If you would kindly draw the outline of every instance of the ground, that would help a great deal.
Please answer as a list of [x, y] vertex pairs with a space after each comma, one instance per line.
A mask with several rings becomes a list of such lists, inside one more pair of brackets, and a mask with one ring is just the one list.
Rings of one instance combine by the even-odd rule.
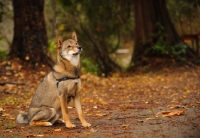
[[27, 111], [31, 99], [37, 86], [42, 80], [42, 79], [51, 69], [43, 65], [33, 70], [28, 69], [17, 60], [11, 61], [4, 61], [0, 63], [0, 137], [37, 137], [60, 138], [65, 137], [86, 138], [84, 137], [97, 138], [111, 137], [114, 138], [153, 138], [167, 137], [176, 138], [186, 138], [191, 137], [196, 138], [200, 137], [200, 66], [190, 66], [166, 67], [156, 71], [146, 73], [138, 72], [121, 74], [123, 73], [115, 73], [111, 76], [106, 78], [85, 73], [81, 76], [82, 82], [82, 104], [86, 120], [93, 125], [89, 128], [83, 128], [76, 114], [73, 103], [70, 103], [69, 109], [71, 121], [78, 127], [72, 129], [66, 128], [64, 124], [56, 124], [51, 127], [31, 127], [27, 124], [16, 124], [15, 119], [18, 113], [22, 111]]

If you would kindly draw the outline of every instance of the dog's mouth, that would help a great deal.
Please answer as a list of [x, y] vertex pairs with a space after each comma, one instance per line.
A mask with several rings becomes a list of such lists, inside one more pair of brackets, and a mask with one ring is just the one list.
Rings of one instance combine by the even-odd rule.
[[75, 55], [81, 54], [82, 50], [82, 48], [81, 47], [77, 48], [79, 49], [78, 52], [72, 54]]
[[73, 53], [73, 55], [76, 55], [81, 54], [81, 51], [76, 52], [78, 53]]

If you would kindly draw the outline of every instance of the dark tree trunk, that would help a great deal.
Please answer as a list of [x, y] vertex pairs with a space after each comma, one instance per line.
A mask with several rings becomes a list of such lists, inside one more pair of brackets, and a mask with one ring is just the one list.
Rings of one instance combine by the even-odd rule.
[[[170, 19], [166, 6], [165, 0], [134, 0], [134, 9], [136, 25], [135, 30], [136, 35], [136, 39], [134, 51], [134, 55], [132, 59], [132, 62], [137, 59], [142, 59], [145, 55], [146, 50], [153, 46], [158, 40], [160, 36], [160, 35], [164, 36], [164, 41], [170, 45], [172, 45], [180, 43], [181, 41]], [[163, 31], [162, 34], [158, 34], [161, 28], [159, 27], [163, 27]]]
[[86, 34], [87, 39], [88, 39], [92, 42], [93, 50], [96, 53], [90, 56], [93, 57], [99, 66], [100, 71], [102, 74], [103, 72], [105, 76], [109, 75], [111, 72], [115, 71], [119, 71], [120, 69], [120, 67], [110, 58], [109, 53], [107, 49], [107, 45], [103, 42], [98, 40], [97, 38], [96, 40], [91, 31], [91, 30], [86, 27], [85, 28], [82, 24], [81, 27], [84, 32], [84, 34]]
[[14, 14], [14, 36], [13, 41], [11, 46], [11, 50], [9, 54], [10, 57], [13, 58], [17, 57], [24, 61], [28, 61], [33, 67], [36, 64], [41, 64], [39, 63], [46, 64], [51, 64], [52, 60], [48, 57], [47, 52], [47, 35], [46, 28], [43, 10], [44, 12], [44, 0], [13, 0]]

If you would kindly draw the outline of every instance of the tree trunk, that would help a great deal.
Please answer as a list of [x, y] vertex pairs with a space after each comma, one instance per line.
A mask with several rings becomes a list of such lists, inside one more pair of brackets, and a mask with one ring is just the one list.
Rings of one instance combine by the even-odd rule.
[[[145, 55], [146, 57], [145, 52], [150, 48], [156, 43], [158, 42], [159, 38], [162, 35], [164, 37], [164, 41], [170, 45], [173, 45], [181, 42], [181, 40], [178, 35], [169, 17], [168, 12], [166, 6], [165, 0], [134, 0], [134, 9], [136, 25], [135, 30], [136, 36], [136, 40], [135, 44], [134, 53], [132, 60], [133, 63], [136, 59], [142, 59]], [[162, 28], [163, 30], [162, 34], [158, 33]]]
[[9, 57], [13, 58], [17, 57], [24, 61], [27, 61], [33, 66], [40, 63], [45, 64], [52, 64], [52, 60], [48, 57], [47, 52], [47, 35], [44, 17], [43, 10], [44, 12], [44, 0], [13, 0], [14, 14], [14, 36], [13, 41], [11, 46], [11, 50], [9, 54]]
[[81, 27], [82, 29], [86, 35], [87, 38], [91, 41], [93, 45], [92, 45], [95, 52], [95, 54], [93, 55], [91, 55], [95, 60], [99, 66], [100, 72], [106, 76], [108, 76], [111, 72], [115, 71], [119, 71], [120, 69], [120, 68], [110, 57], [105, 43], [100, 41], [97, 39], [95, 39], [91, 31], [91, 30], [86, 27], [85, 28], [82, 24]]

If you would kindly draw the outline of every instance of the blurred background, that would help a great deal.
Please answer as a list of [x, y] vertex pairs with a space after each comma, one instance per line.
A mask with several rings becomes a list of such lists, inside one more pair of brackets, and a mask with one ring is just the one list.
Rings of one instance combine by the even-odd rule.
[[[78, 36], [79, 44], [83, 47], [82, 60], [82, 65], [85, 71], [97, 74], [104, 70], [105, 66], [98, 52], [102, 51], [106, 53], [104, 57], [112, 61], [123, 70], [126, 70], [130, 65], [135, 42], [135, 27], [134, 2], [131, 0], [121, 1], [123, 0], [97, 0], [99, 1], [91, 0], [45, 0], [44, 8], [44, 12], [48, 41], [48, 50], [51, 56], [55, 61], [56, 57], [56, 37], [60, 35], [65, 39], [69, 38], [72, 31], [75, 30]], [[200, 19], [200, 0], [166, 0], [166, 5], [172, 22], [179, 36], [183, 38], [183, 41], [192, 47], [193, 43], [193, 38], [187, 40], [183, 35], [196, 35], [198, 38]], [[13, 10], [12, 0], [0, 0], [0, 58], [2, 59], [6, 58], [7, 54], [9, 53], [13, 38], [14, 23], [13, 18], [14, 15]]]

